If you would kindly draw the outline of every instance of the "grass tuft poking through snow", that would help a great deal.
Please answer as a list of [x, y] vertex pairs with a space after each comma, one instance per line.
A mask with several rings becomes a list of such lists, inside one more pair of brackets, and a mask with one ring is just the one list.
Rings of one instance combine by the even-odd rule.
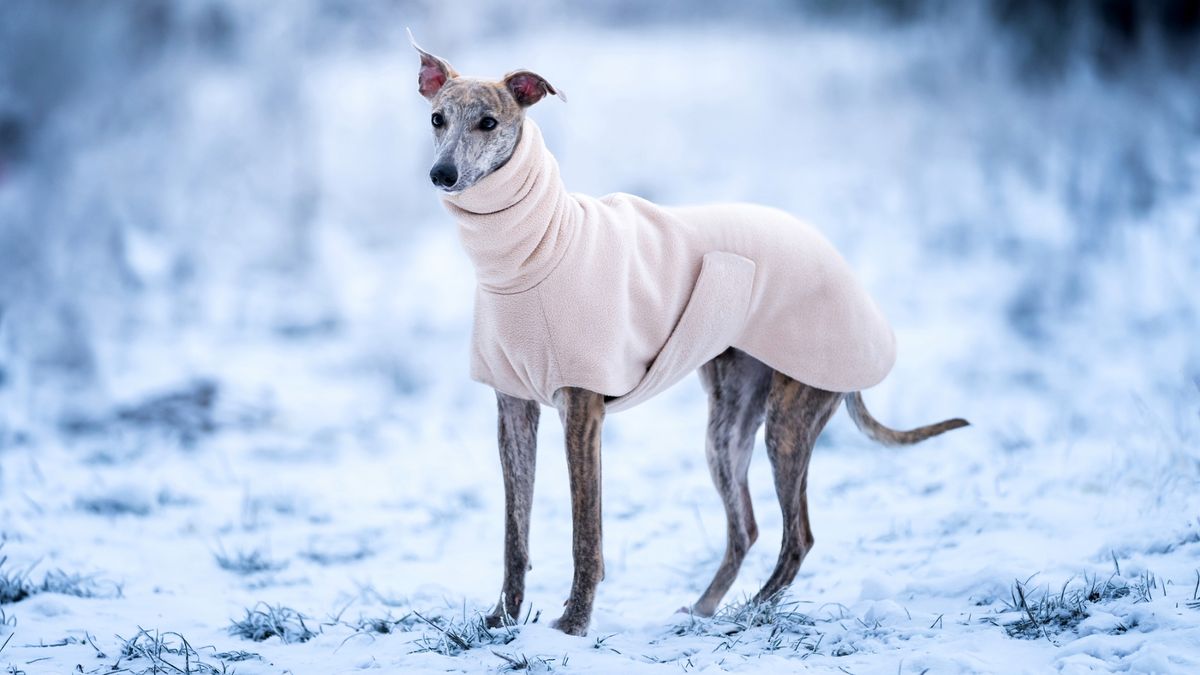
[[689, 635], [722, 637], [727, 639], [716, 648], [729, 650], [749, 632], [762, 633], [760, 646], [768, 651], [787, 650], [798, 652], [816, 653], [823, 636], [816, 628], [814, 620], [808, 615], [797, 610], [801, 601], [789, 600], [785, 593], [779, 593], [764, 601], [755, 602], [748, 598], [740, 602], [734, 602], [724, 606], [711, 619], [689, 615], [689, 621], [676, 626], [673, 632], [678, 636]]
[[[1054, 643], [1053, 636], [1076, 629], [1082, 621], [1091, 616], [1095, 607], [1124, 598], [1130, 598], [1135, 602], [1149, 602], [1159, 585], [1158, 578], [1146, 571], [1131, 581], [1121, 577], [1119, 570], [1103, 581], [1099, 576], [1084, 576], [1081, 584], [1072, 585], [1073, 579], [1068, 579], [1057, 593], [1052, 593], [1048, 587], [1037, 590], [1030, 590], [1029, 580], [1014, 582], [1009, 600], [1004, 601], [1004, 613], [1017, 615], [1013, 620], [999, 622], [1010, 637], [1022, 639], [1047, 639]], [[1119, 624], [1114, 631], [1121, 634], [1135, 626]]]
[[154, 505], [149, 501], [136, 494], [114, 494], [83, 496], [76, 498], [76, 507], [80, 510], [95, 515], [108, 517], [129, 516], [144, 517], [149, 515], [154, 509]]
[[277, 605], [273, 606], [261, 601], [252, 608], [246, 610], [246, 615], [242, 619], [233, 621], [228, 629], [230, 635], [259, 642], [277, 636], [285, 643], [303, 643], [318, 635], [305, 624], [305, 617], [294, 609]]
[[780, 627], [795, 632], [814, 625], [814, 621], [807, 615], [795, 610], [801, 602], [786, 599], [785, 594], [781, 593], [761, 602], [755, 602], [748, 598], [740, 602], [732, 602], [722, 607], [710, 618], [700, 617], [689, 613], [689, 621], [676, 627], [674, 631], [676, 635], [692, 634], [697, 635], [731, 635], [762, 626]]
[[[530, 657], [524, 654], [506, 654], [493, 650], [493, 654], [501, 659], [505, 664], [498, 669], [501, 672], [514, 672], [518, 671], [531, 672], [553, 672], [555, 663], [557, 659], [539, 656]], [[566, 666], [568, 658], [564, 656], [562, 660], [562, 665]]]
[[287, 567], [287, 561], [273, 560], [265, 549], [237, 550], [229, 553], [222, 548], [214, 553], [214, 557], [218, 565], [223, 569], [242, 576], [249, 576], [257, 573], [279, 571]]
[[38, 593], [53, 593], [84, 598], [122, 598], [122, 587], [114, 582], [99, 580], [92, 575], [69, 574], [60, 570], [52, 570], [44, 574], [41, 581], [34, 581], [31, 576], [34, 565], [24, 570], [4, 569], [9, 557], [0, 555], [0, 604], [15, 603]]
[[[204, 662], [197, 651], [181, 633], [170, 631], [166, 632], [150, 631], [139, 627], [138, 633], [127, 639], [117, 636], [122, 642], [120, 653], [115, 663], [88, 672], [118, 672], [145, 675], [164, 673], [174, 673], [204, 675], [221, 675], [231, 672], [222, 660], [217, 666]], [[135, 669], [130, 665], [122, 662], [136, 662], [141, 669]]]
[[384, 617], [361, 617], [355, 622], [342, 624], [350, 627], [357, 634], [363, 633], [384, 635], [398, 632], [411, 631], [417, 623], [424, 624], [413, 612], [396, 619], [390, 612]]
[[214, 653], [214, 656], [224, 662], [240, 662], [254, 660], [263, 660], [260, 654], [243, 650], [234, 650]]
[[[521, 626], [539, 620], [540, 611], [535, 614], [531, 608], [519, 624], [506, 621], [499, 627], [493, 628], [488, 626], [486, 618], [480, 612], [470, 617], [465, 614], [458, 618], [449, 618], [442, 616], [427, 617], [415, 611], [411, 613], [423, 624], [436, 630], [432, 633], [423, 633], [418, 639], [414, 640], [419, 652], [432, 652], [448, 656], [455, 656], [467, 651], [484, 646], [508, 644], [517, 638]], [[404, 621], [404, 625], [420, 626]], [[512, 662], [509, 662], [510, 669], [515, 669]]]

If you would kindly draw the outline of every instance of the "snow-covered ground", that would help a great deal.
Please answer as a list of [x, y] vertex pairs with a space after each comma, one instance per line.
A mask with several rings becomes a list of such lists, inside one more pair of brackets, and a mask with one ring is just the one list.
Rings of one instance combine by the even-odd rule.
[[[809, 495], [817, 544], [781, 606], [757, 610], [738, 606], [772, 571], [781, 530], [767, 463], [759, 448], [750, 479], [762, 534], [717, 620], [676, 614], [705, 587], [723, 552], [723, 513], [703, 460], [704, 396], [692, 379], [637, 409], [610, 416], [604, 435], [605, 578], [588, 638], [567, 637], [548, 628], [570, 586], [570, 519], [563, 448], [555, 415], [542, 416], [526, 623], [483, 634], [477, 618], [494, 604], [500, 584], [503, 510], [492, 392], [466, 378], [473, 273], [427, 183], [427, 108], [415, 91], [415, 58], [397, 38], [373, 50], [323, 49], [318, 57], [288, 52], [275, 19], [237, 50], [240, 67], [177, 53], [106, 105], [53, 119], [45, 164], [8, 170], [0, 184], [5, 300], [0, 309], [0, 666], [23, 673], [178, 672], [296, 673], [481, 671], [628, 672], [1200, 672], [1200, 101], [1183, 82], [1150, 68], [1107, 81], [1079, 65], [1051, 85], [1015, 82], [1004, 49], [973, 30], [793, 22], [610, 29], [574, 24], [516, 38], [459, 38], [449, 27], [471, 15], [448, 11], [413, 25], [422, 44], [472, 75], [532, 67], [570, 94], [569, 105], [550, 99], [533, 109], [574, 191], [632, 191], [666, 204], [731, 199], [773, 203], [818, 224], [850, 260], [897, 327], [901, 359], [889, 380], [865, 395], [874, 414], [895, 427], [964, 415], [974, 425], [908, 450], [874, 447], [839, 413], [814, 454]], [[44, 365], [60, 354], [84, 354], [66, 374]], [[21, 250], [39, 262], [13, 273]], [[123, 126], [121, 110], [149, 121]]]

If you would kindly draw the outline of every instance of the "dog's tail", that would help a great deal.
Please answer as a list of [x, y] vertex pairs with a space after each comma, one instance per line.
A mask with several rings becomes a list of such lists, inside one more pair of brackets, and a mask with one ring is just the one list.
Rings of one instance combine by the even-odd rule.
[[969, 422], [965, 419], [955, 418], [905, 431], [895, 430], [883, 425], [868, 412], [860, 392], [849, 392], [844, 397], [848, 411], [857, 428], [873, 440], [887, 446], [911, 445], [952, 430], [967, 426]]

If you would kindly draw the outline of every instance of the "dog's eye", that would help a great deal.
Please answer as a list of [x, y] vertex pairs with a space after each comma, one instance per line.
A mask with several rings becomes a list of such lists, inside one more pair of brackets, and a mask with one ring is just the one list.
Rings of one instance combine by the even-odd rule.
[[431, 120], [432, 126], [436, 128], [440, 128], [444, 126], [445, 122], [443, 115], [436, 112], [432, 114]]
[[480, 122], [479, 127], [481, 130], [488, 131], [493, 130], [498, 124], [496, 120], [489, 116], [485, 116]]

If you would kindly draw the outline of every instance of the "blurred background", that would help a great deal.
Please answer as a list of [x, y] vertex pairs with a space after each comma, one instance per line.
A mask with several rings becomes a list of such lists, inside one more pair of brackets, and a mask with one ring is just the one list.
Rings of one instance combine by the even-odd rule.
[[850, 258], [902, 330], [914, 331], [901, 356], [933, 346], [946, 376], [971, 386], [1009, 384], [1069, 400], [1077, 382], [1048, 375], [1063, 370], [1116, 387], [1195, 399], [1200, 367], [1196, 294], [1200, 284], [1198, 36], [1200, 5], [1184, 0], [993, 0], [965, 3], [942, 0], [558, 3], [379, 1], [253, 2], [137, 0], [117, 3], [12, 0], [0, 8], [0, 445], [38, 425], [91, 416], [134, 390], [189, 378], [219, 377], [239, 345], [346, 345], [343, 364], [374, 391], [381, 408], [463, 373], [471, 272], [450, 242], [453, 227], [424, 178], [430, 158], [425, 104], [414, 89], [415, 61], [403, 28], [466, 74], [497, 76], [517, 67], [534, 68], [572, 95], [570, 105], [549, 101], [535, 109], [572, 191], [631, 191], [664, 203], [744, 199], [778, 205], [818, 224]]
[[[897, 329], [900, 359], [892, 376], [865, 396], [876, 417], [897, 428], [963, 415], [975, 426], [903, 453], [879, 450], [836, 416], [814, 457], [812, 491], [818, 545], [793, 589], [797, 597], [849, 610], [820, 623], [832, 669], [847, 652], [881, 653], [878, 672], [897, 672], [892, 650], [924, 650], [920, 640], [964, 636], [947, 658], [1007, 637], [979, 614], [1003, 611], [1014, 578], [1107, 577], [1117, 559], [1129, 575], [1153, 570], [1180, 595], [1193, 587], [1200, 470], [1200, 4], [1192, 0], [871, 0], [635, 1], [219, 0], [10, 0], [0, 3], [0, 524], [4, 553], [0, 580], [14, 583], [55, 568], [121, 583], [125, 599], [73, 598], [8, 607], [27, 633], [8, 650], [85, 628], [100, 638], [139, 626], [187, 631], [194, 644], [246, 645], [226, 632], [230, 618], [266, 599], [317, 617], [361, 607], [387, 613], [436, 607], [452, 616], [486, 608], [499, 584], [502, 508], [492, 392], [466, 375], [474, 275], [427, 177], [432, 159], [428, 103], [416, 93], [417, 60], [403, 29], [465, 74], [498, 77], [515, 68], [532, 68], [570, 96], [532, 108], [571, 191], [635, 193], [664, 204], [750, 200], [783, 208], [817, 225], [844, 254]], [[721, 556], [722, 512], [703, 462], [704, 397], [693, 377], [641, 407], [605, 424], [606, 578], [594, 626], [603, 634], [650, 626], [613, 650], [678, 663], [682, 653], [724, 662], [717, 638], [688, 651], [662, 636], [661, 619], [698, 592]], [[544, 417], [529, 602], [554, 610], [570, 580], [569, 502], [557, 423]], [[779, 524], [766, 461], [750, 470], [763, 533], [729, 599], [744, 597], [770, 572]], [[1162, 595], [1164, 625], [1123, 613], [1120, 628], [1161, 626], [1155, 648], [1186, 656], [1195, 651], [1194, 620]], [[339, 648], [343, 635], [324, 636], [309, 653], [281, 644], [271, 658], [309, 663], [320, 650], [372, 662], [386, 646], [399, 664], [413, 651], [404, 639]], [[990, 661], [964, 661], [963, 672], [1011, 669], [1005, 642]], [[79, 640], [57, 654], [63, 671], [95, 655]], [[765, 641], [742, 644], [752, 671]], [[239, 552], [247, 570], [213, 552]], [[1179, 626], [1177, 647], [1161, 639]], [[578, 663], [600, 653], [583, 645]]]

